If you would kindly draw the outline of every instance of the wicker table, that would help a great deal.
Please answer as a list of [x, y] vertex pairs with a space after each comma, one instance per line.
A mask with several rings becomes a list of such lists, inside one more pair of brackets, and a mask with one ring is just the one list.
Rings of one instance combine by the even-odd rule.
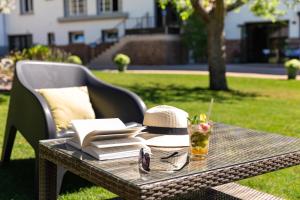
[[265, 133], [222, 124], [217, 124], [214, 129], [210, 142], [210, 149], [208, 157], [205, 161], [195, 161], [191, 162], [178, 172], [170, 173], [158, 171], [152, 171], [148, 174], [140, 173], [138, 167], [137, 158], [130, 158], [107, 161], [97, 161], [88, 155], [71, 147], [65, 143], [65, 139], [47, 140], [40, 142], [40, 199], [56, 199], [56, 166], [61, 165], [66, 169], [84, 178], [117, 194], [124, 199], [146, 199], [148, 200], [161, 199], [169, 197], [182, 197], [194, 191], [204, 191], [203, 188], [208, 188], [255, 176], [269, 172], [300, 164], [300, 139]]

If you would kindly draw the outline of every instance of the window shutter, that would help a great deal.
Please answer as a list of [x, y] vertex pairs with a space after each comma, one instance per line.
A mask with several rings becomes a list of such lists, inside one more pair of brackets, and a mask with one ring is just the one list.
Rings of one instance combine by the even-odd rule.
[[97, 14], [100, 14], [101, 12], [102, 5], [102, 1], [101, 0], [97, 0], [96, 2], [97, 6], [96, 4], [97, 12]]
[[118, 0], [118, 12], [122, 12], [122, 0]]
[[69, 0], [64, 0], [64, 16], [67, 17], [69, 16]]
[[34, 10], [34, 7], [33, 0], [31, 0], [30, 4], [31, 2], [31, 12], [35, 11]]
[[23, 14], [24, 14], [24, 0], [19, 0], [20, 4], [20, 13]]

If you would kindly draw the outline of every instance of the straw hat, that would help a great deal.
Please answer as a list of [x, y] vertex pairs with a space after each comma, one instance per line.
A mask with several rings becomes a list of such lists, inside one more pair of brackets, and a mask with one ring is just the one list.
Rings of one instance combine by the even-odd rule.
[[187, 124], [188, 113], [183, 110], [177, 108], [172, 106], [162, 105], [148, 109], [145, 113], [144, 118], [143, 125], [148, 127], [144, 130], [148, 133], [146, 140], [147, 140], [146, 144], [150, 146], [171, 147], [189, 146], [189, 140], [187, 131], [187, 127], [188, 123]]

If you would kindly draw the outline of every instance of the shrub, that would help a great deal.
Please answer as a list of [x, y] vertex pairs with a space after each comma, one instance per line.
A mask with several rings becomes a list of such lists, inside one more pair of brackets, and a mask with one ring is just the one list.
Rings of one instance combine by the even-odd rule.
[[26, 50], [25, 48], [25, 53], [30, 60], [49, 60], [47, 59], [51, 57], [51, 49], [49, 47], [41, 45], [38, 45], [34, 46]]
[[[41, 45], [37, 45], [27, 49], [22, 50], [24, 51], [16, 51], [12, 52], [6, 57], [1, 60], [0, 58], [0, 74], [2, 74], [11, 79], [12, 79], [13, 74], [15, 66], [15, 62], [16, 63], [21, 60], [38, 60], [43, 61], [64, 62], [68, 62], [78, 64], [82, 64], [82, 62], [80, 58], [67, 52], [57, 48], [50, 48], [46, 46]], [[0, 79], [3, 79], [3, 77], [1, 78], [0, 76]]]
[[54, 48], [50, 48], [46, 46], [41, 45], [37, 45], [27, 49], [22, 50], [24, 51], [16, 51], [11, 53], [8, 57], [12, 59], [15, 63], [21, 60], [37, 60], [44, 61], [63, 62], [70, 62], [78, 64], [82, 64], [82, 63], [81, 59], [77, 56], [71, 54], [60, 49]]
[[131, 61], [129, 57], [127, 55], [123, 54], [117, 54], [114, 58], [113, 60], [116, 65], [118, 66], [118, 70], [122, 72], [126, 70], [128, 65], [129, 65]]
[[300, 60], [296, 59], [292, 59], [287, 61], [284, 63], [285, 68], [286, 67], [287, 68], [291, 68], [300, 69]]
[[77, 56], [73, 55], [68, 57], [68, 62], [71, 63], [77, 64], [81, 65], [82, 63], [81, 59]]
[[192, 53], [192, 57], [195, 62], [201, 62], [206, 61], [207, 57], [207, 28], [205, 24], [202, 20], [199, 20], [199, 16], [195, 14], [192, 14], [185, 22], [182, 27], [183, 28], [182, 39], [182, 40], [185, 45]]
[[287, 61], [284, 63], [284, 65], [287, 70], [288, 79], [296, 79], [298, 71], [300, 68], [300, 60], [296, 59], [292, 59]]

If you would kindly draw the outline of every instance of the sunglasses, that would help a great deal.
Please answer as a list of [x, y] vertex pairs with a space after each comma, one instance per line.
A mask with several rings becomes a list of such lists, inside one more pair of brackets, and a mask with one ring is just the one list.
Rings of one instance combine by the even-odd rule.
[[[177, 152], [174, 152], [169, 155], [164, 156], [159, 158], [161, 164], [165, 163], [165, 164], [169, 167], [164, 170], [162, 170], [164, 167], [161, 168], [162, 171], [176, 171], [180, 170], [189, 162], [188, 155], [189, 154], [180, 152], [182, 153], [175, 151]], [[143, 172], [149, 173], [150, 171], [150, 155], [149, 153], [145, 153], [143, 148], [141, 148], [139, 154], [138, 165], [139, 163], [139, 169]], [[171, 170], [170, 168], [171, 165]]]

